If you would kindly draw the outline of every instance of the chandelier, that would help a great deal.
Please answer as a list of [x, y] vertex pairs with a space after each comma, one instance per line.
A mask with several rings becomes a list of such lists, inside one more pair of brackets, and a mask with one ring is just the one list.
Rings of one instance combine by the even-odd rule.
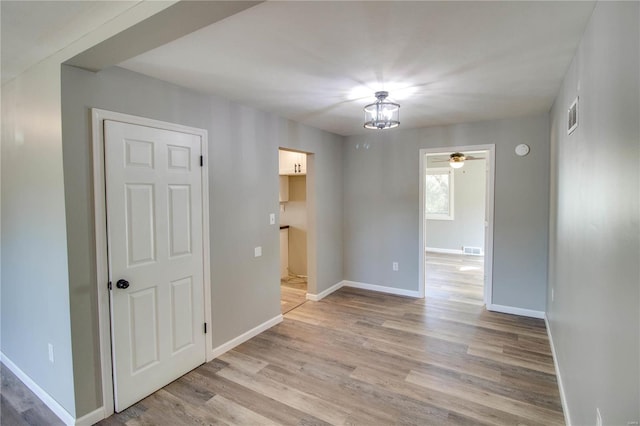
[[364, 127], [368, 129], [391, 129], [399, 126], [399, 111], [400, 105], [386, 100], [388, 93], [387, 91], [380, 91], [375, 93], [377, 100], [376, 102], [368, 105], [364, 107], [365, 119]]

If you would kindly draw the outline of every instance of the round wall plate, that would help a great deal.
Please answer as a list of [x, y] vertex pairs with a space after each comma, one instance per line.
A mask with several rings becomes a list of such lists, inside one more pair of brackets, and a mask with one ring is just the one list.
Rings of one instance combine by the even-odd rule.
[[528, 145], [524, 144], [518, 144], [515, 149], [515, 153], [519, 156], [525, 156], [529, 153], [530, 149]]

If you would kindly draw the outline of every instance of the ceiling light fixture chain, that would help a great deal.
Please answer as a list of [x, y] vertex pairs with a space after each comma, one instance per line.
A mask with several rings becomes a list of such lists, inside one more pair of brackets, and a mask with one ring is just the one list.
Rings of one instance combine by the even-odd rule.
[[389, 95], [387, 91], [380, 91], [375, 93], [377, 100], [376, 102], [368, 105], [364, 107], [365, 119], [364, 127], [368, 129], [375, 129], [380, 130], [398, 127], [400, 123], [399, 118], [399, 113], [400, 105], [396, 103], [386, 100]]

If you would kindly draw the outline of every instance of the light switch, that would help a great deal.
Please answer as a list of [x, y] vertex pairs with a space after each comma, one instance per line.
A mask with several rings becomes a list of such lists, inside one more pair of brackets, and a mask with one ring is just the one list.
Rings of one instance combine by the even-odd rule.
[[276, 216], [275, 213], [271, 213], [269, 216], [269, 221], [271, 225], [275, 225], [276, 220]]
[[254, 257], [261, 257], [262, 255], [262, 247], [260, 246], [254, 248]]

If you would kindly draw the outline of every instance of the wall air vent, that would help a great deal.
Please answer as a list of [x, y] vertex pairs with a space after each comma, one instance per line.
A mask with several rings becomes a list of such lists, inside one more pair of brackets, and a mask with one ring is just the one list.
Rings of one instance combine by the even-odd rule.
[[576, 98], [571, 105], [568, 110], [568, 134], [571, 134], [578, 126], [578, 103], [579, 97]]

